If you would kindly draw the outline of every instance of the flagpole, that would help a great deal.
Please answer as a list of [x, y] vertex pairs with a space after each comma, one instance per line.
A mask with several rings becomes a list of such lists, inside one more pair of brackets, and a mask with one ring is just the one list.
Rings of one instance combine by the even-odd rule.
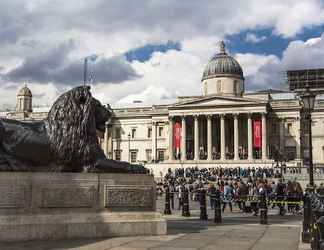
[[86, 86], [87, 76], [87, 56], [84, 60], [84, 86]]

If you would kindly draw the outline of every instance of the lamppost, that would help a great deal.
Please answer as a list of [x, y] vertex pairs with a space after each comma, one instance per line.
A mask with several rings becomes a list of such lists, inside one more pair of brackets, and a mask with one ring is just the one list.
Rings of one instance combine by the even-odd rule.
[[130, 164], [130, 143], [131, 135], [129, 132], [128, 137], [128, 161]]
[[308, 135], [308, 143], [309, 151], [308, 149], [309, 155], [309, 183], [310, 187], [314, 187], [313, 165], [313, 161], [312, 136], [312, 121], [311, 114], [314, 109], [316, 95], [310, 91], [309, 92], [309, 88], [306, 88], [306, 91], [302, 94], [300, 96], [303, 109], [305, 113], [305, 121], [307, 125]]
[[[312, 192], [314, 191], [314, 187], [313, 166], [312, 141], [312, 125], [311, 112], [313, 111], [315, 103], [315, 99], [316, 95], [314, 93], [310, 92], [308, 86], [305, 92], [300, 95], [301, 101], [302, 106], [305, 113], [305, 122], [307, 126], [308, 134], [308, 143], [309, 151], [308, 149], [309, 159], [309, 191]], [[311, 204], [310, 193], [306, 192], [304, 198], [304, 213], [302, 237], [302, 242], [310, 242], [311, 236], [310, 230], [312, 222], [312, 209]]]

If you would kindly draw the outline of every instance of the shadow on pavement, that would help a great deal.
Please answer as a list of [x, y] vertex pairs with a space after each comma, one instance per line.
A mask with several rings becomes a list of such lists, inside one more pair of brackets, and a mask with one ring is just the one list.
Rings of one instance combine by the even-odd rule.
[[[203, 230], [205, 230], [211, 227], [220, 227], [232, 225], [243, 225], [256, 224], [260, 224], [260, 216], [253, 216], [249, 214], [248, 215], [242, 214], [238, 215], [234, 214], [228, 214], [222, 218], [223, 220], [221, 224], [217, 224], [213, 222], [213, 217], [209, 217], [208, 221], [202, 221], [197, 218], [190, 218], [178, 219], [180, 218], [175, 219], [171, 218], [167, 220], [168, 234], [193, 233], [197, 233]], [[298, 215], [287, 215], [283, 216], [277, 215], [268, 215], [268, 225], [284, 225], [291, 226], [292, 224], [297, 225], [295, 221], [302, 221], [302, 216]]]

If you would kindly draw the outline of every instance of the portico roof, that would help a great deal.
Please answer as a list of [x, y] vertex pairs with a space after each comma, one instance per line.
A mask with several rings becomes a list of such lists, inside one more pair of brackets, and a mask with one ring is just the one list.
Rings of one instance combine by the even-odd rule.
[[242, 113], [267, 112], [268, 100], [253, 99], [244, 97], [234, 97], [215, 95], [210, 96], [204, 96], [196, 98], [197, 99], [181, 102], [179, 102], [169, 106], [170, 115], [175, 115], [196, 114], [197, 111], [200, 114], [207, 114], [238, 113]]

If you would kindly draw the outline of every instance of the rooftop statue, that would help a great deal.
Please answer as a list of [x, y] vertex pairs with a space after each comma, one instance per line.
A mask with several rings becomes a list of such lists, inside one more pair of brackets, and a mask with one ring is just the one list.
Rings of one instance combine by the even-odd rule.
[[22, 122], [14, 120], [4, 119], [0, 119], [0, 171], [42, 171], [65, 172], [95, 172], [118, 173], [147, 173], [147, 171], [142, 165], [134, 165], [124, 162], [107, 159], [98, 143], [97, 136], [97, 130], [104, 133], [105, 127], [105, 123], [111, 116], [111, 112], [101, 105], [101, 103], [92, 96], [88, 86], [81, 86], [73, 89], [61, 95], [55, 102], [49, 112], [46, 120], [39, 122]]

